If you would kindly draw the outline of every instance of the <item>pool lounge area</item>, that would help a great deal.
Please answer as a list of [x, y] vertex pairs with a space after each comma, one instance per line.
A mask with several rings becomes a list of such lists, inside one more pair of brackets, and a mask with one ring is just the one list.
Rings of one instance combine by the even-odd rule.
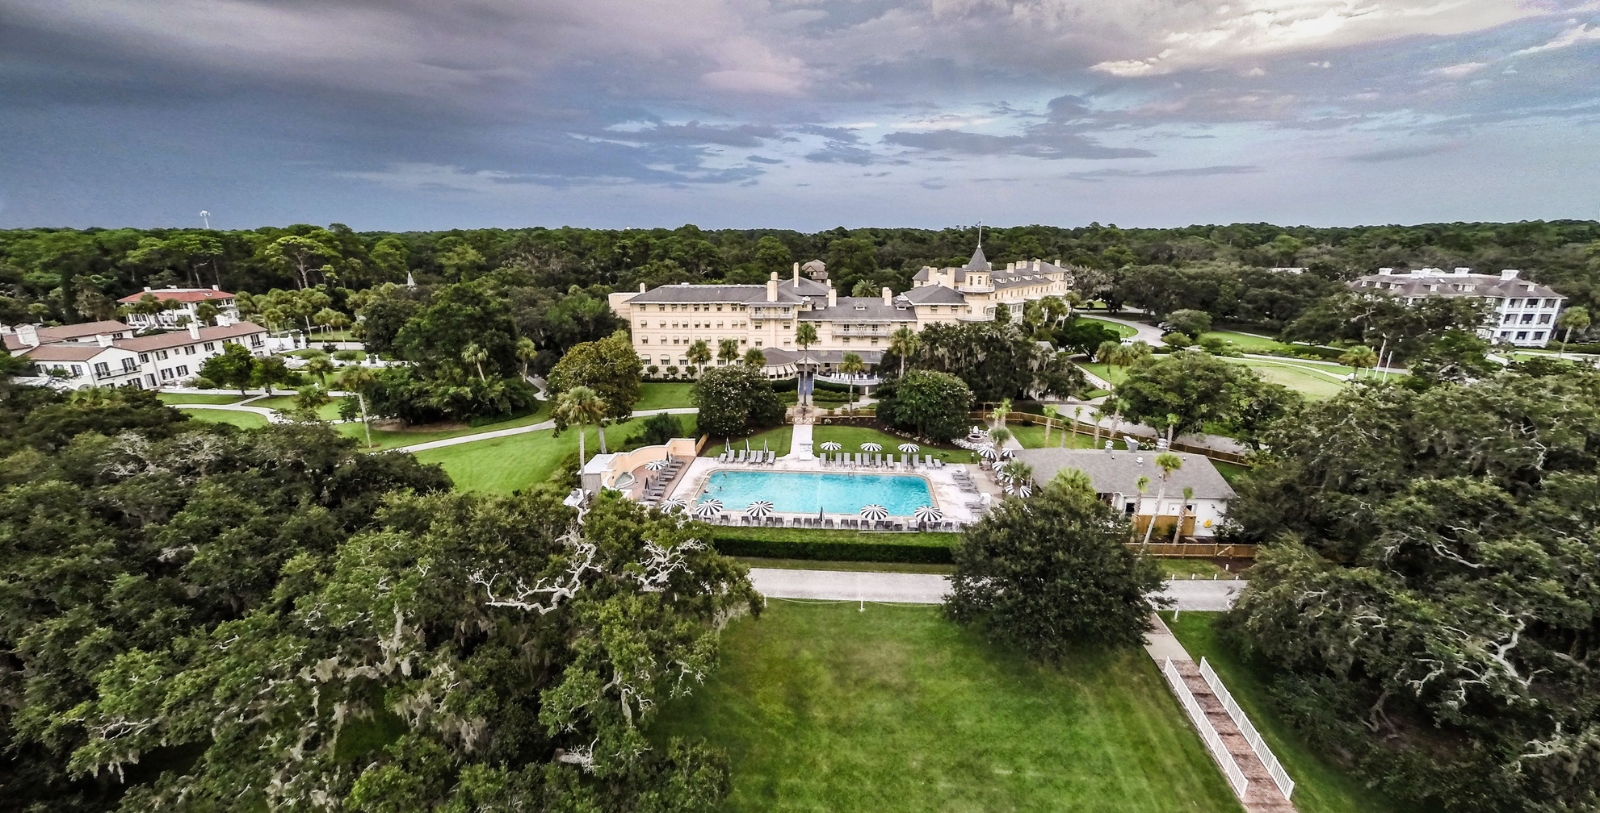
[[[683, 502], [691, 511], [705, 500], [718, 500], [723, 510], [706, 520], [721, 525], [760, 527], [788, 527], [885, 531], [956, 530], [979, 519], [1000, 494], [982, 478], [967, 478], [967, 467], [958, 465], [907, 470], [830, 462], [826, 466], [816, 457], [789, 455], [755, 466], [708, 457], [696, 457], [665, 497]], [[936, 508], [941, 517], [934, 521], [920, 521], [916, 515], [918, 507]], [[881, 518], [866, 518], [859, 512], [868, 505], [882, 506], [887, 514]], [[771, 503], [770, 515], [751, 515], [747, 509], [755, 502]]]

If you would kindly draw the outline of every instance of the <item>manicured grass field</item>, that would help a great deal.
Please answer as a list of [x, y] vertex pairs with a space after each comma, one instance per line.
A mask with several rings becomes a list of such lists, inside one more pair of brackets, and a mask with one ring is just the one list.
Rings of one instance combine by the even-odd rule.
[[183, 410], [191, 419], [213, 422], [230, 424], [245, 429], [253, 429], [267, 426], [268, 422], [265, 417], [256, 413], [198, 408], [187, 408]]
[[161, 393], [156, 394], [162, 402], [170, 405], [191, 404], [198, 404], [219, 405], [236, 403], [246, 397], [233, 394], [219, 395], [207, 394]]
[[[257, 406], [284, 412], [294, 409], [295, 396], [273, 396], [251, 402], [250, 406]], [[331, 421], [340, 419], [340, 401], [343, 399], [335, 398], [317, 410], [318, 415], [322, 420]]]
[[1076, 324], [1092, 324], [1101, 326], [1116, 331], [1120, 338], [1126, 339], [1137, 335], [1137, 330], [1133, 327], [1100, 319], [1089, 317], [1080, 317], [1076, 319]]
[[1239, 479], [1250, 470], [1248, 467], [1223, 461], [1213, 460], [1212, 463], [1224, 479], [1232, 486], [1236, 486]]
[[1227, 360], [1249, 367], [1267, 381], [1277, 383], [1296, 391], [1310, 399], [1318, 400], [1328, 398], [1338, 393], [1348, 385], [1332, 376], [1351, 374], [1354, 369], [1337, 365], [1320, 365], [1300, 364], [1253, 359], [1231, 359]]
[[[421, 463], [440, 463], [451, 477], [458, 490], [509, 493], [549, 481], [567, 454], [577, 451], [577, 429], [570, 429], [557, 438], [548, 430], [462, 444], [415, 453]], [[589, 427], [586, 439], [586, 452], [591, 455], [599, 451], [598, 431]], [[620, 443], [628, 427], [608, 427], [607, 442]]]
[[1175, 623], [1170, 612], [1163, 612], [1168, 626], [1195, 660], [1206, 657], [1296, 784], [1293, 802], [1300, 813], [1392, 813], [1402, 808], [1363, 785], [1328, 758], [1328, 750], [1323, 745], [1305, 740], [1269, 705], [1266, 687], [1270, 675], [1258, 665], [1243, 660], [1218, 638], [1214, 626], [1220, 615], [1215, 613], [1183, 612]]
[[1242, 352], [1252, 353], [1291, 352], [1294, 348], [1290, 345], [1268, 337], [1230, 331], [1212, 331], [1201, 334], [1196, 340], [1212, 337], [1222, 339], [1227, 345]]
[[784, 559], [736, 556], [732, 557], [749, 567], [782, 569], [823, 570], [854, 572], [882, 572], [950, 575], [955, 572], [955, 566], [947, 564], [907, 563], [885, 563], [861, 561], [840, 561], [797, 559]]
[[[813, 427], [814, 453], [821, 453], [821, 443], [832, 441], [842, 445], [840, 453], [859, 452], [862, 443], [873, 442], [880, 444], [885, 452], [900, 454], [897, 447], [908, 440], [867, 427], [824, 425], [818, 424]], [[786, 425], [757, 433], [749, 438], [749, 448], [757, 451], [765, 446], [780, 456], [788, 454], [791, 448], [793, 427]], [[918, 444], [922, 446], [921, 454], [937, 457], [948, 462], [970, 462], [971, 453], [963, 450]], [[724, 450], [724, 438], [712, 438], [702, 452], [702, 456], [717, 456]], [[730, 443], [735, 451], [745, 449], [744, 439], [735, 437]]]
[[1120, 384], [1126, 378], [1127, 368], [1123, 366], [1114, 366], [1093, 362], [1079, 363], [1079, 366], [1102, 379], [1108, 381], [1114, 385]]
[[634, 411], [686, 407], [694, 407], [690, 395], [691, 383], [665, 383], [644, 383], [640, 385], [641, 398], [633, 407]]
[[1079, 811], [1083, 813], [1234, 812], [1240, 808], [1147, 655], [1139, 649], [1075, 655], [1060, 667], [1037, 665], [945, 620], [936, 606], [873, 605], [860, 612], [854, 603], [804, 603], [773, 601], [762, 617], [737, 619], [723, 634], [721, 666], [693, 696], [666, 706], [651, 735], [704, 737], [731, 759], [733, 790], [721, 810], [733, 812], [820, 811], [887, 813], [941, 811]]
[[[1007, 423], [1007, 428], [1024, 448], [1061, 448], [1065, 434], [1066, 448], [1094, 448], [1094, 439], [1092, 435], [1076, 434], [1070, 431], [1063, 432], [1059, 425], [1051, 429], [1049, 436], [1049, 442], [1045, 444], [1045, 427]], [[1086, 410], [1084, 417], [1086, 421], [1089, 417]]]
[[[421, 443], [540, 423], [548, 419], [552, 408], [550, 402], [539, 402], [538, 408], [532, 413], [502, 421], [474, 426], [461, 426], [445, 429], [418, 427], [399, 430], [372, 430], [372, 438], [376, 450], [396, 448]], [[338, 424], [335, 431], [364, 443], [365, 437], [361, 423]]]

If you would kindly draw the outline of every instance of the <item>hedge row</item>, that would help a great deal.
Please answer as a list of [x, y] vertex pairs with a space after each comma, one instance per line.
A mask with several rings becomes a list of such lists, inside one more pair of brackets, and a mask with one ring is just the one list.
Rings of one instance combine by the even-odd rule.
[[936, 546], [894, 543], [856, 542], [796, 542], [727, 538], [717, 536], [713, 541], [714, 548], [723, 555], [749, 557], [832, 561], [853, 561], [928, 564], [948, 564], [953, 561], [951, 549], [946, 546]]

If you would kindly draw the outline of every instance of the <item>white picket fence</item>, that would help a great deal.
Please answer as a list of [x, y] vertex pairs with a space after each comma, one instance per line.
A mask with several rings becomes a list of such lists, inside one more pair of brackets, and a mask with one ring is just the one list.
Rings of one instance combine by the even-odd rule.
[[1243, 735], [1286, 799], [1291, 799], [1295, 784], [1243, 711], [1238, 705], [1204, 656], [1201, 661], [1200, 672], [1208, 686], [1221, 703], [1238, 729]]
[[1227, 749], [1220, 736], [1173, 663], [1168, 657], [1164, 662], [1163, 673], [1216, 761], [1222, 768], [1225, 775], [1239, 798], [1244, 799], [1249, 786], [1249, 782]]

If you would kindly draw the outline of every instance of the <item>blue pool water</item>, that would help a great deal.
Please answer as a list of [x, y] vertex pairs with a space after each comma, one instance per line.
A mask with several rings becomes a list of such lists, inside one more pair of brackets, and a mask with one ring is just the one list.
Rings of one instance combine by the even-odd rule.
[[865, 504], [883, 505], [892, 516], [910, 517], [917, 507], [934, 505], [927, 481], [920, 476], [908, 475], [741, 471], [721, 470], [712, 473], [696, 502], [710, 498], [721, 500], [727, 513], [738, 514], [756, 500], [771, 501], [777, 512], [816, 514], [820, 509], [829, 514], [856, 514]]

